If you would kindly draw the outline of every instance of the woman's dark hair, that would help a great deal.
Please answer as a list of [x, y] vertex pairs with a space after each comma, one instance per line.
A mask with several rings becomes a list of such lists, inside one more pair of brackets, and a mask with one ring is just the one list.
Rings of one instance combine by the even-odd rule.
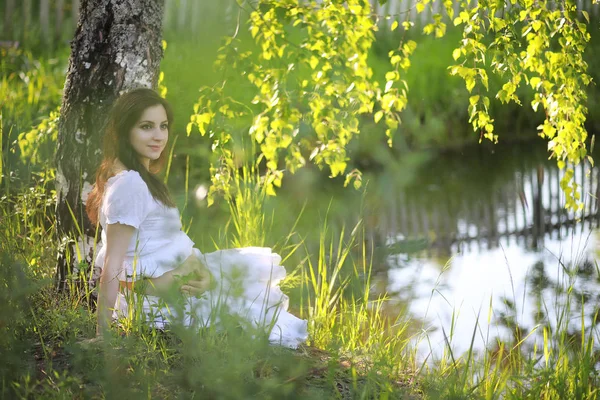
[[138, 158], [130, 142], [130, 132], [147, 108], [158, 105], [162, 105], [166, 111], [169, 129], [173, 126], [173, 112], [168, 102], [151, 89], [139, 88], [124, 94], [118, 98], [112, 108], [105, 132], [103, 150], [103, 159], [97, 171], [95, 184], [87, 199], [86, 210], [90, 221], [96, 226], [99, 215], [98, 211], [101, 204], [107, 180], [114, 175], [114, 163], [117, 159], [129, 170], [137, 171], [148, 186], [150, 192], [154, 198], [170, 208], [175, 206], [166, 186], [155, 174], [159, 172], [164, 164], [167, 156], [166, 148], [157, 160], [151, 160], [149, 172]]

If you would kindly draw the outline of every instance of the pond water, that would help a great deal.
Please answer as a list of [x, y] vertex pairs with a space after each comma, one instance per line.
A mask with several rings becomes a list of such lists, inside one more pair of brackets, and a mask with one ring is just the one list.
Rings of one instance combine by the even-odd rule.
[[[564, 209], [564, 195], [558, 183], [564, 172], [558, 169], [541, 146], [518, 146], [474, 149], [470, 154], [453, 154], [437, 158], [419, 173], [418, 184], [395, 191], [391, 209], [379, 231], [385, 237], [388, 254], [386, 258], [388, 269], [379, 273], [380, 284], [408, 310], [416, 332], [427, 332], [416, 342], [420, 359], [439, 357], [449, 344], [455, 356], [464, 353], [472, 345], [476, 351], [495, 347], [496, 337], [513, 344], [534, 330], [525, 345], [531, 349], [535, 340], [540, 345], [543, 325], [554, 329], [559, 325], [568, 327], [569, 332], [580, 335], [583, 298], [585, 327], [591, 328], [593, 315], [598, 310], [600, 288], [595, 260], [599, 246], [597, 230], [600, 223], [598, 196], [600, 174], [587, 163], [576, 168], [575, 181], [581, 185], [584, 209], [576, 215]], [[419, 248], [413, 252], [401, 251], [412, 246]]]
[[[483, 144], [461, 151], [438, 155], [400, 155], [396, 166], [371, 164], [365, 173], [365, 180], [369, 179], [365, 196], [327, 178], [326, 173], [306, 170], [286, 179], [278, 195], [270, 200], [268, 214], [275, 216], [267, 246], [276, 243], [293, 229], [318, 242], [318, 230], [326, 218], [332, 226], [336, 221], [350, 228], [359, 218], [363, 218], [368, 244], [374, 246], [372, 292], [388, 292], [392, 299], [386, 311], [391, 316], [406, 313], [410, 316], [411, 331], [421, 339], [415, 342], [420, 359], [440, 357], [448, 343], [456, 356], [472, 346], [477, 351], [494, 347], [498, 336], [509, 344], [524, 337], [537, 326], [537, 330], [523, 346], [531, 348], [542, 332], [543, 325], [554, 330], [560, 323], [574, 333], [581, 333], [581, 299], [585, 299], [584, 316], [587, 329], [592, 327], [592, 318], [600, 303], [600, 286], [595, 262], [598, 243], [600, 174], [587, 163], [577, 167], [575, 179], [582, 187], [584, 210], [578, 216], [564, 209], [564, 195], [559, 185], [562, 173], [548, 157], [545, 141], [539, 140], [523, 144], [499, 145]], [[200, 206], [193, 218], [191, 235], [201, 249], [210, 250], [212, 238], [218, 236], [227, 219], [226, 206], [220, 208]], [[318, 250], [307, 243], [307, 252], [316, 254]], [[570, 285], [571, 302], [567, 302], [565, 292]], [[296, 224], [301, 208], [304, 212]]]

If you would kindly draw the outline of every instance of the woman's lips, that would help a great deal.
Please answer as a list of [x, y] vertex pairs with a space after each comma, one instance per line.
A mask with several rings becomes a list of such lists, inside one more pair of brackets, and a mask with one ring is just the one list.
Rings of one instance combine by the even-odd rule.
[[159, 151], [161, 148], [161, 146], [147, 146], [156, 151]]

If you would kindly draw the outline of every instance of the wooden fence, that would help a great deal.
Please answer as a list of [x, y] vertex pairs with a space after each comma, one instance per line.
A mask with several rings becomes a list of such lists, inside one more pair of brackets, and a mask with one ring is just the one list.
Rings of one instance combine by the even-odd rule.
[[4, 0], [0, 2], [2, 14], [2, 26], [0, 40], [5, 41], [41, 42], [47, 44], [51, 44], [63, 40], [69, 40], [72, 36], [78, 20], [79, 0]]
[[576, 167], [574, 180], [580, 185], [584, 207], [582, 211], [576, 214], [565, 209], [565, 196], [559, 185], [564, 172], [554, 167], [544, 166], [516, 171], [512, 180], [495, 190], [475, 196], [462, 196], [458, 202], [451, 196], [441, 201], [429, 201], [430, 193], [413, 191], [389, 193], [392, 198], [390, 207], [383, 211], [374, 226], [369, 231], [369, 238], [381, 246], [385, 244], [394, 247], [394, 243], [410, 240], [422, 239], [428, 243], [428, 252], [450, 254], [459, 250], [490, 249], [507, 246], [512, 242], [519, 243], [529, 249], [536, 250], [543, 248], [545, 239], [565, 239], [576, 233], [582, 233], [600, 228], [600, 172], [585, 162]]
[[[27, 41], [34, 40], [49, 44], [70, 39], [77, 24], [80, 0], [0, 0], [1, 19], [2, 27], [0, 41]], [[166, 30], [178, 32], [198, 32], [200, 27], [217, 25], [234, 30], [239, 14], [244, 19], [252, 6], [248, 2], [240, 9], [236, 0], [165, 0], [164, 26]], [[382, 25], [389, 25], [395, 19], [403, 19], [408, 12], [412, 21], [425, 23], [432, 19], [432, 13], [441, 12], [444, 16], [442, 0], [433, 0], [423, 13], [417, 14], [415, 4], [417, 0], [390, 0], [382, 7], [377, 0], [371, 0], [374, 14]], [[578, 0], [579, 9], [588, 11], [592, 16], [600, 16], [600, 5], [593, 5], [591, 0]], [[459, 2], [455, 1], [454, 6], [457, 11]]]

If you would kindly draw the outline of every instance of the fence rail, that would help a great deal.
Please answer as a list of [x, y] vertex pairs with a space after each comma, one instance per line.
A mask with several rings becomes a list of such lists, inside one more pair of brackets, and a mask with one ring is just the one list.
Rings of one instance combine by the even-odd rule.
[[492, 249], [508, 245], [512, 242], [523, 244], [528, 249], [537, 250], [543, 248], [545, 239], [565, 239], [576, 233], [588, 232], [600, 228], [600, 172], [585, 162], [576, 166], [574, 180], [580, 187], [584, 207], [579, 214], [565, 209], [565, 197], [559, 183], [565, 173], [552, 166], [540, 166], [530, 169], [522, 169], [515, 172], [513, 179], [494, 191], [479, 194], [476, 198], [463, 196], [458, 203], [451, 198], [443, 202], [429, 201], [430, 194], [405, 191], [389, 194], [393, 197], [392, 204], [381, 215], [376, 224], [368, 230], [370, 239], [381, 246], [385, 243], [391, 246], [398, 242], [420, 239], [428, 242], [427, 252], [450, 254], [459, 250]]
[[[27, 42], [34, 40], [51, 45], [57, 42], [70, 40], [78, 21], [80, 0], [0, 0], [0, 9], [3, 13], [0, 41], [20, 41]], [[183, 33], [188, 32], [197, 33], [201, 27], [219, 25], [234, 30], [240, 10], [236, 0], [165, 0], [164, 26], [166, 30]], [[434, 13], [440, 12], [444, 15], [442, 0], [432, 0], [423, 12], [418, 15], [415, 5], [418, 0], [391, 0], [380, 6], [378, 0], [371, 0], [374, 15], [379, 16], [379, 24], [386, 26], [408, 14], [412, 22], [429, 23]], [[577, 0], [579, 10], [585, 10], [592, 16], [600, 17], [600, 5], [593, 5], [591, 0]], [[251, 8], [248, 2], [241, 11], [245, 13]], [[459, 2], [454, 0], [454, 11], [458, 10]]]

